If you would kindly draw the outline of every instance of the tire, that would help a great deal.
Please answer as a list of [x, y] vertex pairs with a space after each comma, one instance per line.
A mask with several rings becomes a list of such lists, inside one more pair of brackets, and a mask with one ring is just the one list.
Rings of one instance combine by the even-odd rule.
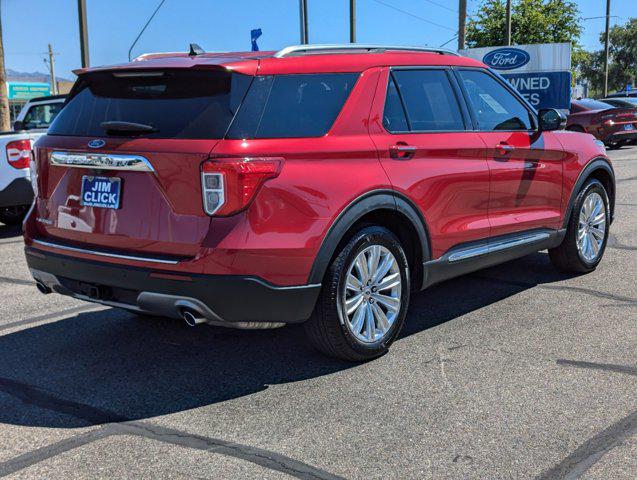
[[[312, 317], [304, 325], [309, 339], [316, 349], [329, 356], [356, 362], [368, 361], [385, 354], [402, 329], [406, 316], [409, 303], [410, 283], [408, 261], [398, 238], [386, 228], [378, 226], [368, 226], [358, 231], [337, 253], [324, 277], [323, 287]], [[383, 282], [361, 285], [348, 276], [350, 271], [360, 280], [366, 278], [355, 265], [356, 259], [367, 258], [365, 270], [373, 263], [376, 254], [378, 259], [376, 273]], [[345, 300], [352, 305], [360, 305], [351, 314], [347, 314]], [[384, 262], [392, 259], [391, 268], [382, 276]], [[386, 304], [391, 296], [391, 308]], [[356, 289], [350, 288], [354, 284], [358, 285]], [[399, 278], [400, 284], [396, 285]]]
[[26, 215], [29, 209], [30, 205], [18, 205], [20, 206], [4, 207], [0, 208], [0, 222], [1, 222], [7, 225], [16, 225], [21, 223]]
[[[602, 259], [608, 239], [610, 214], [608, 195], [602, 183], [595, 179], [590, 179], [585, 183], [577, 196], [568, 222], [566, 235], [561, 245], [549, 250], [550, 260], [559, 271], [567, 273], [587, 273], [593, 271]], [[590, 250], [585, 249], [586, 239], [578, 245], [578, 235], [582, 235], [580, 219], [580, 213], [583, 219], [587, 217], [583, 209], [585, 202], [589, 201], [593, 202], [599, 198], [603, 207], [603, 233], [600, 235], [600, 229], [590, 225], [588, 227], [584, 226], [584, 230], [591, 233], [583, 233], [588, 239]], [[592, 240], [601, 240], [599, 247], [597, 241], [593, 245]], [[595, 215], [598, 219], [601, 211]]]

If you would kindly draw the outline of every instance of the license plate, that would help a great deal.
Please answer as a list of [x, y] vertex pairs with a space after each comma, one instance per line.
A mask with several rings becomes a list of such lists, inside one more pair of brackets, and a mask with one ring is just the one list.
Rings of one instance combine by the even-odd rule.
[[116, 177], [104, 177], [82, 176], [82, 187], [80, 205], [103, 208], [118, 209], [120, 204], [121, 184], [121, 179]]
[[634, 128], [633, 124], [625, 124], [624, 126], [624, 130], [628, 131], [629, 130], [633, 130]]

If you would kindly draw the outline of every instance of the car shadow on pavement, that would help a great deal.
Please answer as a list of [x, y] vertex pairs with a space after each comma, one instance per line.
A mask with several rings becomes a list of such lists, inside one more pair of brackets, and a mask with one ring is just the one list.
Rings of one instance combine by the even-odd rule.
[[21, 225], [6, 225], [0, 222], [0, 239], [5, 239], [15, 237], [21, 237], [22, 234]]
[[[94, 424], [143, 419], [187, 410], [248, 395], [267, 389], [269, 385], [283, 384], [331, 374], [357, 365], [324, 357], [313, 350], [306, 341], [301, 326], [292, 326], [276, 330], [244, 331], [207, 327], [188, 328], [176, 320], [136, 317], [122, 310], [108, 309], [82, 313], [55, 322], [34, 326], [0, 336], [0, 423], [58, 428], [74, 428]], [[446, 282], [414, 295], [403, 337], [419, 333], [537, 285], [564, 279], [550, 265], [546, 254], [536, 254], [510, 263]]]

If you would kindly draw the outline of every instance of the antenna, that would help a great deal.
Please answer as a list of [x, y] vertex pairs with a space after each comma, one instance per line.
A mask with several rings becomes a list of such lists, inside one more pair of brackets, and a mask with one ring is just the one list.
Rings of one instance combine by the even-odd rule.
[[200, 55], [206, 53], [198, 44], [194, 43], [190, 43], [189, 46], [189, 51], [188, 55], [191, 56], [195, 56]]

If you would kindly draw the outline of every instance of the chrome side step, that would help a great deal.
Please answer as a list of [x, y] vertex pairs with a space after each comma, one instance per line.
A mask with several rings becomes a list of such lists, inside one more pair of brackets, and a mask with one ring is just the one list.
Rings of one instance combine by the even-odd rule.
[[551, 235], [547, 232], [536, 232], [524, 234], [516, 237], [507, 238], [490, 242], [485, 245], [481, 245], [472, 247], [467, 247], [451, 253], [448, 257], [448, 262], [451, 263], [457, 262], [471, 258], [508, 249], [549, 239]]

